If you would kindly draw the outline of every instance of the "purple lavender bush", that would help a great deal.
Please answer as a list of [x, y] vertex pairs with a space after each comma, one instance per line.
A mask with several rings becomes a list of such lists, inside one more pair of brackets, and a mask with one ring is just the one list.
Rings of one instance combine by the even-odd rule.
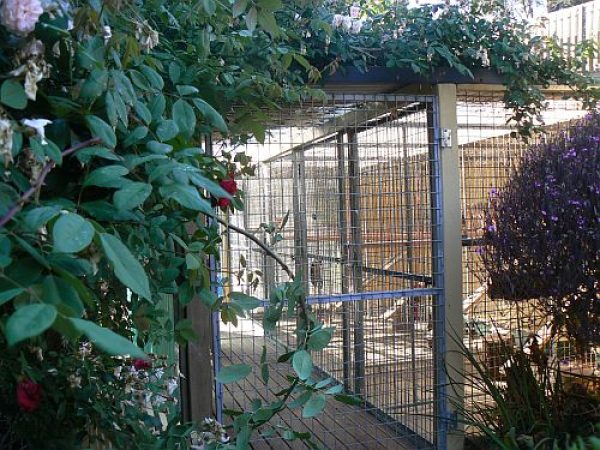
[[595, 111], [546, 142], [532, 147], [526, 152], [506, 187], [498, 192], [492, 192], [486, 219], [481, 256], [489, 278], [491, 297], [517, 301], [538, 299], [553, 323], [555, 331], [563, 331], [577, 342], [581, 349], [600, 342], [600, 111]]

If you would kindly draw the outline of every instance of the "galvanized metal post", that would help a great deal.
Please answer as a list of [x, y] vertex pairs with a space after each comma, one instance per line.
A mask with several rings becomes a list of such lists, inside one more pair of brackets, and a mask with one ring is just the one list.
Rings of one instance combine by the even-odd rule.
[[[358, 154], [358, 142], [356, 132], [348, 132], [348, 168], [350, 211], [351, 243], [351, 261], [353, 269], [353, 291], [360, 294], [363, 289], [363, 261], [362, 250], [363, 244], [362, 240], [360, 208], [361, 208], [360, 165]], [[364, 314], [365, 308], [364, 301], [357, 301], [355, 306], [354, 329], [354, 392], [359, 395], [363, 393], [365, 376]]]
[[293, 182], [294, 236], [294, 253], [295, 273], [296, 277], [301, 276], [305, 287], [305, 292], [308, 293], [308, 280], [309, 272], [308, 267], [307, 244], [306, 196], [305, 179], [305, 160], [304, 149], [300, 148], [292, 153], [293, 163]]
[[[409, 171], [410, 164], [409, 160], [410, 156], [408, 150], [408, 132], [406, 123], [403, 123], [402, 130], [402, 134], [403, 156], [401, 162], [403, 185], [403, 193], [405, 213], [400, 216], [404, 219], [403, 229], [407, 230], [406, 254], [407, 264], [407, 269], [410, 274], [415, 273], [414, 262], [414, 205], [413, 198], [414, 192], [411, 191], [411, 179]], [[411, 336], [411, 360], [413, 367], [416, 367], [416, 328], [414, 308], [418, 297], [406, 298], [408, 315], [408, 324]], [[419, 402], [418, 393], [417, 373], [416, 370], [412, 372], [412, 384], [413, 402]], [[411, 279], [408, 281], [410, 289], [415, 287], [415, 281]]]
[[438, 295], [434, 310], [434, 357], [436, 376], [436, 449], [441, 450], [462, 450], [464, 438], [458, 425], [457, 414], [464, 396], [463, 387], [464, 359], [458, 344], [463, 337], [462, 280], [461, 212], [460, 193], [460, 172], [457, 125], [457, 105], [456, 84], [441, 84], [436, 86], [437, 110], [428, 109], [428, 125], [433, 137], [430, 148], [431, 168], [433, 242], [433, 271], [434, 287], [442, 288], [443, 293]]
[[[336, 139], [337, 161], [337, 170], [336, 175], [337, 179], [338, 211], [339, 242], [340, 246], [341, 276], [341, 292], [344, 294], [349, 292], [348, 286], [349, 276], [349, 265], [348, 222], [346, 212], [348, 207], [347, 196], [347, 189], [345, 181], [346, 174], [345, 169], [346, 162], [344, 142], [344, 132], [339, 132]], [[351, 352], [350, 353], [351, 344], [350, 331], [349, 308], [348, 302], [342, 302], [342, 320], [343, 362], [343, 381], [346, 391], [350, 390]]]

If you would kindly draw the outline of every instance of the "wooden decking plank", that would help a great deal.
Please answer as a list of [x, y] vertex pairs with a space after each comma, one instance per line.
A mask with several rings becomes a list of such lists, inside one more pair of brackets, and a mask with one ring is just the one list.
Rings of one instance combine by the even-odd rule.
[[[335, 444], [338, 439], [338, 444], [343, 445], [343, 442], [333, 434], [321, 423], [312, 419], [308, 421], [300, 418], [301, 410], [291, 410], [287, 409], [278, 414], [277, 418], [283, 422], [285, 426], [300, 432], [310, 432], [318, 443], [326, 448], [347, 448]], [[285, 388], [289, 385], [284, 375], [279, 370], [271, 371], [270, 383], [272, 393]], [[282, 438], [267, 438], [263, 441], [277, 440], [282, 445], [288, 445], [293, 449], [303, 450], [309, 448], [305, 443], [297, 441], [290, 442], [286, 441]], [[255, 370], [250, 376], [246, 378], [246, 383], [256, 386], [264, 385], [262, 381], [256, 374]], [[226, 359], [231, 363], [239, 363], [244, 362], [239, 351], [233, 351], [234, 356], [228, 355]], [[263, 389], [257, 389], [253, 393], [260, 393], [262, 400], [267, 402], [276, 400], [277, 398], [274, 394], [267, 397], [264, 393]], [[276, 363], [276, 359], [271, 356], [268, 361], [270, 363]], [[243, 393], [250, 400], [247, 390]], [[275, 367], [271, 364], [270, 367]]]
[[[278, 417], [285, 425], [297, 431], [310, 431], [316, 441], [326, 449], [373, 450], [398, 450], [404, 448], [411, 448], [407, 441], [397, 434], [388, 426], [366, 411], [334, 401], [328, 401], [326, 408], [318, 418], [309, 420], [301, 419], [301, 409], [283, 411]], [[244, 349], [241, 343], [242, 335], [224, 340], [223, 357], [224, 362], [234, 363], [249, 362], [243, 358]], [[275, 449], [284, 448], [290, 448], [294, 450], [304, 450], [309, 448], [306, 444], [300, 441], [289, 442], [279, 438], [255, 439], [252, 444], [258, 450], [271, 448], [273, 444]], [[270, 384], [272, 392], [289, 386], [284, 374], [279, 370], [271, 370], [271, 379]], [[273, 342], [266, 340], [268, 351], [270, 368], [283, 366], [276, 363], [276, 347]], [[245, 381], [251, 386], [263, 386], [262, 382], [256, 374], [256, 370]], [[264, 388], [251, 391], [261, 397], [263, 401], [275, 400], [276, 396], [266, 395]], [[227, 392], [241, 408], [241, 403], [235, 392], [230, 392], [231, 388], [225, 386]], [[240, 392], [246, 400], [250, 400], [250, 393], [247, 389]], [[257, 366], [258, 361], [253, 361], [253, 365]]]

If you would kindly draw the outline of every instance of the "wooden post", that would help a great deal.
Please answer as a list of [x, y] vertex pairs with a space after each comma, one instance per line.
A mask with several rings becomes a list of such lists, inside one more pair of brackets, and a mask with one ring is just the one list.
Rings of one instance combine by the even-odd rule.
[[[180, 348], [180, 370], [182, 375], [181, 384], [182, 412], [185, 421], [201, 422], [205, 417], [215, 417], [217, 413], [214, 395], [215, 384], [213, 370], [213, 352], [214, 342], [212, 313], [198, 298], [194, 298], [180, 313], [180, 317], [191, 321], [193, 329], [198, 336], [198, 340], [190, 342], [184, 347]], [[211, 271], [211, 283], [214, 287], [216, 266], [213, 257], [206, 261]], [[212, 154], [212, 138], [208, 135], [205, 140], [206, 154]], [[195, 230], [194, 225], [190, 223], [187, 227], [188, 234], [193, 234]], [[207, 218], [207, 223], [213, 219]]]
[[[359, 293], [363, 292], [363, 260], [362, 251], [363, 245], [362, 238], [360, 172], [360, 162], [358, 154], [358, 142], [357, 135], [354, 131], [348, 133], [348, 165], [350, 216], [351, 246], [351, 256], [353, 284], [353, 293]], [[365, 366], [366, 360], [365, 356], [364, 323], [365, 305], [363, 300], [355, 301], [354, 334], [354, 392], [358, 395], [364, 394]]]
[[[432, 180], [432, 185], [437, 184], [437, 193], [432, 188], [432, 195], [440, 196], [432, 205], [440, 207], [439, 212], [433, 211], [434, 221], [434, 235], [433, 264], [434, 286], [443, 288], [442, 303], [435, 308], [434, 343], [434, 359], [436, 363], [437, 405], [436, 417], [442, 421], [436, 429], [441, 430], [437, 435], [436, 448], [442, 450], [459, 450], [463, 448], [464, 438], [458, 419], [458, 412], [464, 399], [464, 357], [460, 349], [459, 343], [463, 336], [461, 221], [460, 182], [460, 172], [457, 124], [457, 105], [456, 84], [440, 84], [436, 88], [438, 103], [437, 116], [428, 121], [436, 142], [432, 162], [438, 166], [431, 169], [434, 176], [439, 175], [439, 180]], [[441, 138], [447, 129], [450, 134], [450, 141]]]

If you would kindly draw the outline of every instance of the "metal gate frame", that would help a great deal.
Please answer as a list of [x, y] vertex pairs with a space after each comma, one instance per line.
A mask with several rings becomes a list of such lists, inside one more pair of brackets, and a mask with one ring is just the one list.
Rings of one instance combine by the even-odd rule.
[[[307, 304], [321, 304], [340, 302], [344, 305], [350, 302], [374, 299], [410, 298], [431, 296], [433, 300], [433, 324], [434, 328], [433, 351], [435, 382], [434, 405], [434, 430], [435, 442], [431, 443], [434, 448], [441, 450], [462, 448], [462, 438], [458, 431], [456, 406], [461, 400], [460, 386], [463, 358], [456, 355], [457, 345], [446, 335], [462, 330], [462, 281], [459, 172], [456, 117], [456, 85], [445, 84], [435, 86], [433, 98], [429, 96], [427, 115], [429, 135], [431, 200], [432, 266], [432, 288], [413, 288], [389, 291], [362, 292], [331, 295], [317, 295], [307, 296]], [[213, 367], [216, 374], [221, 366], [220, 313], [214, 313], [212, 318], [213, 336]], [[216, 419], [223, 421], [223, 386], [215, 380]], [[418, 97], [404, 94], [388, 94], [392, 98], [410, 99]], [[374, 98], [381, 99], [381, 95], [364, 95], [364, 99]], [[449, 392], [449, 377], [452, 377], [453, 391]], [[301, 265], [304, 254], [296, 262]], [[354, 362], [360, 365], [360, 355]], [[344, 153], [342, 143], [339, 155]], [[212, 270], [219, 270], [215, 265]]]

